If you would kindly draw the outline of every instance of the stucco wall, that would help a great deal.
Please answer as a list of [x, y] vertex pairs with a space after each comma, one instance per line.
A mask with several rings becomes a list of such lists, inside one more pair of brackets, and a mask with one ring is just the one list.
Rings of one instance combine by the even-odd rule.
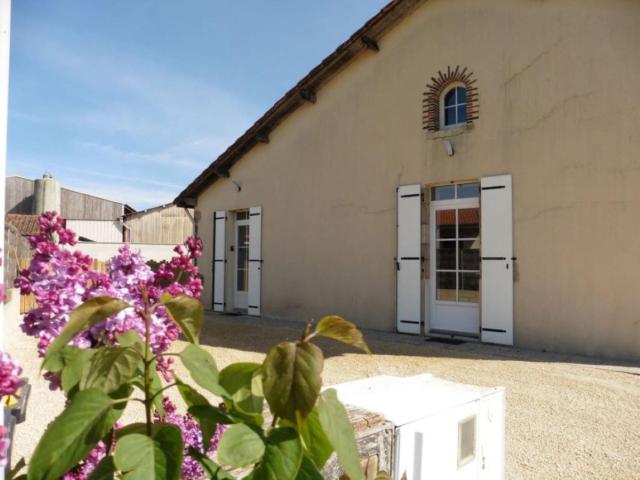
[[[635, 289], [640, 283], [638, 225], [635, 219], [640, 203], [640, 97], [636, 91], [640, 81], [640, 1], [565, 0], [552, 2], [525, 0], [430, 0], [380, 41], [381, 52], [367, 52], [317, 92], [317, 104], [303, 106], [271, 133], [270, 144], [255, 147], [231, 169], [231, 178], [243, 186], [239, 193], [229, 179], [220, 179], [199, 195], [197, 209], [203, 214], [197, 228], [206, 245], [200, 264], [205, 276], [204, 304], [211, 303], [212, 211], [263, 205], [262, 314], [303, 321], [336, 312], [366, 327], [394, 330], [395, 188], [402, 184], [429, 184], [506, 173], [513, 174], [514, 244], [518, 276], [515, 286], [515, 343], [520, 346], [625, 357], [640, 356], [640, 303]], [[456, 154], [448, 158], [441, 139], [432, 139], [421, 129], [422, 97], [427, 81], [440, 70], [459, 65], [469, 67], [478, 79], [480, 116], [473, 129], [451, 138]]]

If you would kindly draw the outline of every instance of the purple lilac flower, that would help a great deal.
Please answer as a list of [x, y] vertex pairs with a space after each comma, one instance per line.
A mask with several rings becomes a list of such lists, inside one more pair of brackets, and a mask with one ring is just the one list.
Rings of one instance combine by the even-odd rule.
[[[22, 328], [25, 333], [39, 339], [38, 350], [42, 357], [52, 340], [58, 335], [67, 322], [71, 311], [86, 300], [97, 296], [106, 295], [122, 299], [135, 307], [143, 307], [143, 290], [147, 291], [152, 302], [157, 302], [162, 294], [199, 296], [203, 286], [194, 260], [201, 255], [202, 244], [200, 240], [192, 237], [186, 240], [185, 245], [174, 248], [176, 255], [168, 262], [162, 262], [155, 274], [145, 262], [140, 253], [125, 245], [120, 248], [117, 255], [108, 262], [108, 271], [104, 273], [92, 270], [92, 259], [78, 251], [71, 251], [70, 247], [75, 243], [75, 233], [64, 228], [65, 220], [54, 212], [47, 212], [38, 218], [40, 233], [28, 239], [34, 252], [29, 268], [21, 272], [15, 283], [23, 295], [33, 293], [38, 306], [26, 314], [23, 320]], [[95, 347], [101, 342], [116, 343], [116, 334], [133, 330], [144, 336], [144, 323], [133, 309], [127, 309], [73, 339], [73, 344], [81, 348]], [[151, 346], [155, 354], [165, 352], [179, 336], [179, 328], [170, 320], [164, 308], [157, 308], [151, 319]], [[163, 373], [167, 373], [165, 361]]]
[[[195, 261], [202, 254], [202, 242], [194, 237], [188, 238], [182, 246], [175, 246], [176, 255], [168, 262], [162, 262], [155, 273], [145, 262], [139, 251], [125, 244], [108, 263], [107, 272], [98, 272], [92, 269], [93, 259], [82, 253], [71, 249], [76, 241], [74, 232], [65, 228], [65, 220], [55, 212], [48, 212], [38, 217], [39, 234], [28, 238], [33, 254], [29, 268], [20, 272], [15, 284], [23, 294], [34, 294], [37, 306], [25, 315], [21, 327], [25, 333], [38, 339], [38, 350], [40, 357], [44, 355], [51, 342], [65, 326], [72, 311], [86, 300], [103, 295], [119, 298], [133, 306], [97, 325], [89, 331], [75, 337], [72, 344], [80, 348], [89, 348], [117, 344], [116, 334], [134, 330], [144, 339], [144, 323], [134, 310], [144, 306], [143, 292], [147, 294], [152, 304], [156, 304], [165, 291], [173, 296], [185, 294], [196, 298], [202, 293], [202, 282]], [[151, 346], [154, 354], [164, 353], [179, 336], [179, 328], [171, 321], [164, 307], [158, 307], [151, 318]], [[174, 405], [167, 405], [167, 415], [161, 420], [180, 426], [185, 438], [185, 444], [202, 450], [202, 437], [199, 427], [191, 416], [176, 413]], [[101, 442], [80, 464], [65, 476], [65, 480], [84, 480], [106, 454], [106, 447]], [[159, 356], [156, 366], [167, 382], [172, 380], [172, 358]], [[184, 478], [199, 478], [203, 472], [192, 457], [185, 457]], [[44, 372], [52, 390], [60, 389], [60, 375]], [[220, 431], [206, 452], [211, 452], [217, 444]]]
[[7, 428], [0, 425], [0, 467], [6, 466], [7, 462], [7, 456], [9, 448], [11, 442], [8, 436], [9, 432]]
[[99, 463], [106, 455], [106, 446], [104, 442], [100, 441], [92, 451], [88, 454], [86, 458], [79, 463], [76, 467], [62, 477], [63, 480], [84, 480], [88, 479], [90, 475]]
[[189, 413], [183, 415], [177, 412], [177, 406], [166, 397], [162, 399], [165, 412], [165, 416], [154, 413], [154, 419], [156, 423], [161, 423], [172, 424], [179, 428], [182, 434], [184, 447], [183, 453], [182, 478], [186, 480], [198, 480], [204, 477], [204, 471], [198, 462], [188, 454], [189, 448], [193, 448], [207, 455], [211, 455], [216, 449], [221, 436], [224, 430], [222, 425], [218, 425], [216, 432], [205, 452], [203, 448], [203, 442], [202, 433], [198, 424]]
[[19, 389], [23, 386], [23, 380], [19, 378], [23, 370], [12, 357], [7, 352], [0, 352], [0, 398], [7, 396], [15, 395]]

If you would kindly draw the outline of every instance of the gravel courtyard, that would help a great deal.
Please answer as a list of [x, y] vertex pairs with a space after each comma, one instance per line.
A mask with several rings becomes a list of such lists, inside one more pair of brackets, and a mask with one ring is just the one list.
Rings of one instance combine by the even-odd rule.
[[[324, 372], [325, 385], [379, 374], [408, 375], [429, 372], [444, 379], [485, 386], [505, 386], [507, 393], [507, 479], [640, 479], [640, 366], [603, 364], [593, 359], [555, 355], [469, 343], [458, 345], [444, 345], [413, 337], [367, 331], [364, 336], [374, 354], [369, 356], [329, 341], [320, 341], [327, 359]], [[209, 349], [220, 367], [239, 361], [261, 361], [269, 347], [285, 339], [291, 340], [299, 337], [303, 325], [248, 318], [208, 314], [200, 343]], [[47, 423], [59, 412], [63, 405], [62, 395], [48, 391], [43, 381], [36, 381], [29, 405], [27, 422], [19, 426], [14, 459], [30, 454]], [[25, 373], [32, 379], [36, 378], [39, 362], [34, 361], [34, 343], [19, 332], [14, 325], [8, 325], [5, 346], [25, 367]]]

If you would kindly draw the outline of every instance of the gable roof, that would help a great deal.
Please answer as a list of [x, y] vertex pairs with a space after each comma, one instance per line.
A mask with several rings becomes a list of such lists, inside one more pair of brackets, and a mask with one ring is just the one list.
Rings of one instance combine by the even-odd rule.
[[230, 167], [257, 144], [269, 142], [269, 133], [286, 117], [307, 101], [315, 103], [315, 92], [342, 68], [367, 49], [379, 50], [377, 40], [425, 0], [392, 0], [311, 71], [281, 98], [239, 138], [179, 194], [174, 201], [175, 205], [193, 207], [197, 196], [201, 191], [220, 177], [228, 177]]

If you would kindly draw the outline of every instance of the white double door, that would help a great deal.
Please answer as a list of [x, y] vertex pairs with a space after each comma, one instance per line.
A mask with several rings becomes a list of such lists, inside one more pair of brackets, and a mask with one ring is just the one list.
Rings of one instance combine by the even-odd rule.
[[[397, 191], [396, 310], [396, 328], [398, 332], [412, 334], [449, 334], [479, 338], [485, 342], [513, 345], [513, 271], [514, 267], [512, 227], [512, 184], [510, 175], [482, 177], [479, 183], [451, 184], [425, 189], [420, 185], [400, 186]], [[429, 241], [422, 237], [422, 220], [423, 192], [430, 196], [429, 227]], [[423, 243], [429, 243], [429, 289], [423, 296], [423, 273], [426, 266], [421, 247]], [[423, 308], [425, 296], [429, 307]]]
[[[262, 262], [261, 251], [262, 207], [251, 207], [250, 209], [231, 212], [217, 210], [214, 214], [214, 241], [212, 301], [214, 311], [240, 310], [245, 311], [250, 315], [261, 315], [261, 284]], [[231, 215], [233, 220], [232, 227], [232, 235], [227, 239], [227, 232], [228, 220]], [[226, 285], [228, 280], [233, 283], [232, 298], [228, 298]], [[231, 253], [232, 257], [229, 263], [227, 251]], [[231, 245], [227, 248], [227, 240], [231, 241]], [[233, 265], [232, 269], [228, 269], [228, 265]]]
[[431, 260], [430, 285], [430, 331], [434, 333], [449, 333], [478, 337], [480, 333], [480, 281], [481, 267], [480, 222], [480, 209], [479, 198], [471, 198], [432, 202], [430, 209], [430, 256]]

